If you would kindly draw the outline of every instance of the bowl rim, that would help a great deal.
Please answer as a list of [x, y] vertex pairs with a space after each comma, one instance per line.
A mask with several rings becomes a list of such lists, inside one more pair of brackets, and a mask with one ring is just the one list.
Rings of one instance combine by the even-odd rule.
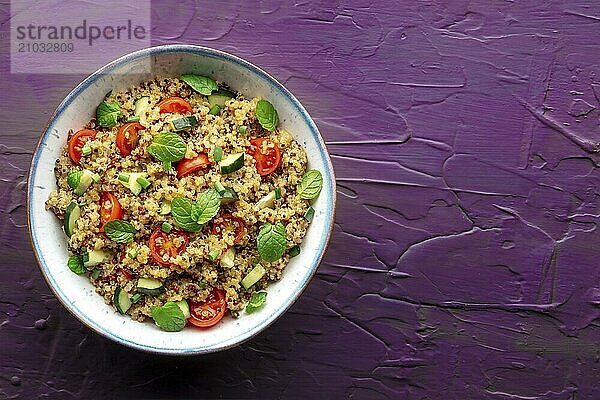
[[[314, 276], [326, 252], [334, 226], [337, 196], [335, 175], [327, 147], [314, 121], [299, 100], [280, 82], [261, 68], [239, 57], [224, 51], [203, 46], [184, 44], [169, 44], [150, 47], [128, 53], [104, 65], [85, 78], [68, 93], [49, 118], [35, 148], [29, 170], [27, 182], [26, 207], [28, 235], [38, 267], [46, 283], [60, 303], [78, 320], [93, 331], [124, 346], [155, 354], [176, 355], [189, 355], [206, 354], [225, 350], [239, 345], [251, 339], [266, 329], [286, 312], [304, 291]], [[51, 278], [33, 234], [32, 223], [33, 218], [31, 200], [33, 190], [32, 177], [37, 168], [42, 146], [50, 134], [57, 116], [63, 113], [80, 92], [101, 76], [109, 74], [112, 69], [137, 58], [149, 57], [163, 53], [193, 53], [227, 60], [250, 70], [263, 78], [274, 88], [285, 96], [297, 108], [318, 144], [324, 151], [321, 155], [325, 162], [327, 175], [330, 183], [328, 188], [331, 192], [331, 205], [326, 211], [330, 216], [324, 241], [322, 237], [317, 257], [312, 260], [310, 273], [300, 282], [296, 289], [276, 311], [257, 325], [225, 344], [183, 349], [173, 349], [144, 345], [120, 337], [91, 322], [83, 313], [67, 304], [67, 298], [60, 291]]]

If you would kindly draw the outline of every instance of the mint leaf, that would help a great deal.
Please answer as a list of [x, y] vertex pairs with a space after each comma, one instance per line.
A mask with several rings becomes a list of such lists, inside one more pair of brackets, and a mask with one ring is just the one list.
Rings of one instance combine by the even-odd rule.
[[273, 225], [268, 223], [261, 225], [257, 238], [257, 245], [259, 254], [264, 261], [271, 262], [278, 260], [284, 253], [286, 246], [285, 226], [281, 222], [277, 222]]
[[71, 255], [68, 260], [67, 265], [71, 271], [77, 274], [82, 274], [86, 272], [86, 270], [83, 263], [82, 257], [79, 255]]
[[193, 217], [193, 209], [195, 204], [190, 200], [186, 198], [180, 197], [182, 198], [174, 198], [171, 203], [171, 213], [176, 224], [176, 225], [185, 230], [191, 232], [196, 232], [200, 230], [202, 226], [196, 222], [196, 221]]
[[273, 131], [277, 127], [278, 121], [278, 116], [277, 112], [271, 103], [265, 100], [259, 100], [256, 106], [256, 116], [261, 126], [265, 129], [269, 131]]
[[301, 182], [297, 186], [297, 192], [300, 197], [308, 200], [316, 198], [319, 194], [322, 188], [322, 183], [323, 181], [321, 173], [317, 170], [308, 170], [304, 175]]
[[69, 186], [73, 189], [77, 189], [79, 185], [81, 178], [84, 172], [74, 168], [69, 171], [69, 172], [67, 176], [67, 182]]
[[163, 132], [165, 133], [160, 133], [154, 136], [152, 144], [148, 147], [148, 151], [151, 155], [164, 163], [174, 162], [184, 158], [187, 148], [185, 141], [177, 134], [172, 132]]
[[117, 125], [118, 120], [122, 115], [119, 102], [103, 102], [99, 104], [96, 110], [96, 121], [100, 126], [105, 127], [112, 127]]
[[137, 231], [130, 222], [122, 220], [112, 220], [108, 222], [104, 225], [104, 231], [107, 237], [112, 240], [119, 243], [126, 243], [132, 240], [134, 236]]
[[175, 302], [168, 301], [162, 307], [153, 307], [150, 311], [156, 325], [161, 329], [168, 332], [176, 332], [180, 331], [185, 327], [186, 321], [183, 312]]
[[221, 197], [218, 192], [214, 189], [208, 189], [199, 197], [193, 207], [192, 212], [192, 217], [197, 223], [202, 225], [208, 222], [218, 213], [220, 206], [221, 201]]
[[208, 96], [214, 91], [218, 90], [217, 83], [213, 79], [203, 76], [192, 74], [185, 74], [180, 77], [181, 81], [182, 80], [199, 93]]
[[260, 292], [255, 292], [252, 294], [248, 304], [247, 304], [245, 309], [246, 313], [251, 313], [257, 310], [262, 307], [266, 303], [267, 293], [266, 291], [258, 291]]

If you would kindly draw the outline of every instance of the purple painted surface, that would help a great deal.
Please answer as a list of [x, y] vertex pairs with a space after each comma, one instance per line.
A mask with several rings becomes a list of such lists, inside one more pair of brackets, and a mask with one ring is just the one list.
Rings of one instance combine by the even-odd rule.
[[[210, 2], [154, 0], [151, 29], [155, 45], [178, 42], [200, 44], [232, 52], [266, 69], [291, 89], [313, 115], [329, 146], [338, 178], [338, 210], [336, 227], [326, 259], [306, 292], [288, 313], [255, 340], [226, 352], [194, 358], [157, 357], [127, 349], [94, 334], [69, 315], [48, 290], [37, 268], [27, 238], [24, 202], [27, 169], [36, 142], [50, 113], [82, 76], [8, 75], [8, 44], [5, 35], [0, 43], [0, 150], [1, 164], [0, 218], [0, 398], [49, 399], [93, 398], [380, 399], [599, 399], [600, 291], [597, 226], [600, 215], [599, 135], [600, 65], [600, 6], [586, 2], [392, 1], [292, 2], [273, 0], [226, 5]], [[8, 5], [0, 2], [0, 29], [7, 31]]]

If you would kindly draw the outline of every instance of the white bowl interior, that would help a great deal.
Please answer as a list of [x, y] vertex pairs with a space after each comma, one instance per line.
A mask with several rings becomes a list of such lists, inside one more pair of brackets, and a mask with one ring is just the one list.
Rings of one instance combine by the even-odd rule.
[[[29, 219], [33, 244], [46, 278], [60, 300], [83, 322], [98, 332], [125, 345], [154, 352], [181, 354], [211, 352], [230, 347], [251, 337], [267, 326], [288, 308], [301, 292], [317, 267], [325, 248], [333, 221], [333, 211], [335, 199], [335, 183], [328, 155], [315, 125], [297, 100], [279, 84], [256, 67], [233, 56], [209, 49], [193, 46], [176, 45], [147, 49], [125, 56], [106, 66], [88, 78], [70, 93], [60, 106], [43, 137], [33, 160], [29, 185]], [[68, 255], [65, 237], [59, 220], [50, 212], [45, 210], [45, 202], [49, 194], [56, 186], [53, 171], [54, 163], [66, 142], [69, 129], [78, 130], [92, 117], [97, 105], [110, 89], [120, 90], [156, 76], [176, 76], [190, 72], [208, 75], [225, 82], [248, 97], [260, 96], [272, 102], [278, 111], [282, 126], [291, 132], [307, 152], [310, 167], [323, 172], [324, 184], [322, 192], [313, 205], [316, 211], [313, 221], [303, 242], [300, 255], [292, 259], [285, 271], [281, 280], [269, 286], [267, 303], [261, 311], [247, 315], [243, 313], [239, 319], [226, 318], [216, 327], [208, 330], [186, 329], [177, 333], [163, 332], [151, 323], [139, 323], [118, 314], [97, 295], [87, 278], [73, 274], [66, 266]], [[152, 64], [152, 74], [139, 74], [147, 65], [149, 57]]]

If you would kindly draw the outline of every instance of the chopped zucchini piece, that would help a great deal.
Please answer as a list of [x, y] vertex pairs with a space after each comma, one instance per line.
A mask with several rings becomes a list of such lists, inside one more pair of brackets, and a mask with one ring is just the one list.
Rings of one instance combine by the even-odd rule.
[[83, 263], [86, 268], [93, 267], [103, 263], [109, 261], [112, 255], [109, 252], [101, 250], [93, 250], [83, 253]]
[[134, 195], [139, 195], [143, 189], [149, 187], [150, 183], [147, 179], [147, 172], [132, 172], [130, 173], [121, 173], [118, 175], [118, 179], [123, 185], [131, 190]]
[[184, 300], [180, 300], [182, 301], [178, 301], [174, 303], [177, 304], [183, 313], [185, 319], [189, 318], [191, 316], [189, 307], [188, 303]]
[[197, 125], [198, 123], [196, 117], [192, 116], [187, 116], [189, 117], [184, 117], [176, 119], [172, 121], [171, 120], [171, 125], [174, 131], [188, 130]]
[[315, 211], [313, 207], [309, 207], [305, 213], [303, 217], [303, 218], [309, 222], [311, 222], [315, 213]]
[[295, 245], [288, 250], [288, 254], [290, 258], [295, 257], [300, 254], [300, 247], [297, 245]]
[[223, 159], [219, 164], [220, 168], [222, 174], [226, 174], [234, 172], [238, 170], [243, 167], [244, 163], [244, 153], [235, 153], [237, 154], [232, 154]]
[[64, 225], [64, 230], [67, 236], [71, 237], [75, 228], [77, 219], [81, 216], [81, 209], [79, 205], [75, 202], [71, 202], [67, 208], [65, 212]]
[[119, 287], [117, 287], [115, 291], [113, 301], [115, 306], [117, 310], [120, 314], [124, 314], [128, 311], [131, 306], [132, 302], [131, 302], [130, 297], [126, 292]]
[[151, 295], [158, 295], [162, 293], [166, 290], [162, 283], [157, 280], [149, 278], [139, 278], [137, 285], [137, 291], [144, 294]]
[[218, 104], [214, 104], [209, 111], [209, 114], [212, 115], [218, 115], [221, 109], [221, 108]]
[[236, 97], [236, 94], [234, 92], [224, 89], [220, 89], [208, 96], [208, 100], [211, 106], [217, 105], [221, 108], [225, 108], [225, 102], [228, 100]]
[[148, 96], [144, 96], [136, 100], [134, 108], [134, 115], [139, 117], [139, 122], [143, 124], [147, 122], [146, 118], [146, 114], [149, 109], [150, 102], [150, 98]]
[[82, 195], [91, 185], [95, 180], [95, 174], [90, 171], [85, 169], [81, 171], [76, 169], [71, 169], [67, 176], [67, 182], [69, 186], [73, 189], [76, 195]]
[[255, 212], [265, 208], [273, 208], [275, 204], [276, 195], [275, 191], [272, 191], [263, 197], [255, 204], [254, 208]]
[[266, 274], [266, 270], [259, 264], [257, 264], [243, 279], [241, 282], [242, 286], [247, 290], [255, 284]]
[[220, 265], [225, 268], [233, 268], [235, 264], [235, 251], [233, 247], [231, 247], [221, 256], [220, 261]]

